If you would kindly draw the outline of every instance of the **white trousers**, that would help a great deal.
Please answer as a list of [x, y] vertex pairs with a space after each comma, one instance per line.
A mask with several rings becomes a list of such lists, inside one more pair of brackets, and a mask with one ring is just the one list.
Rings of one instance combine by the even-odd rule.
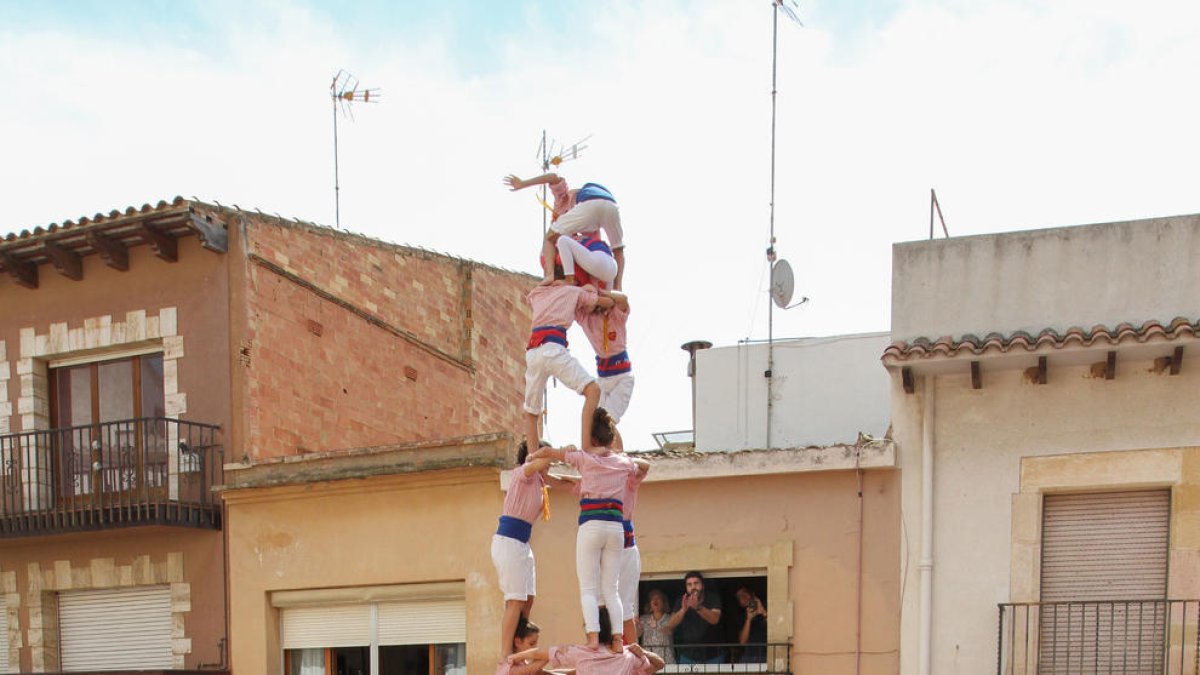
[[496, 570], [500, 588], [506, 600], [524, 601], [536, 594], [536, 572], [534, 555], [529, 544], [498, 534], [494, 534], [491, 546], [491, 557]]
[[605, 408], [615, 424], [619, 423], [629, 405], [634, 385], [634, 377], [631, 372], [605, 377], [598, 377], [597, 381], [601, 392], [599, 406]]
[[623, 549], [621, 567], [618, 586], [624, 612], [623, 621], [634, 619], [637, 615], [638, 603], [638, 587], [640, 579], [641, 569], [640, 553], [636, 545]]
[[566, 236], [560, 236], [556, 245], [561, 258], [564, 275], [574, 275], [576, 265], [584, 269], [589, 275], [604, 282], [611, 288], [617, 273], [617, 264], [613, 256], [603, 251], [594, 251], [587, 248], [577, 240]]
[[577, 573], [586, 632], [591, 633], [599, 632], [599, 601], [603, 598], [614, 634], [620, 634], [624, 614], [618, 588], [618, 576], [620, 572], [624, 540], [623, 523], [593, 520], [579, 525], [576, 550]]

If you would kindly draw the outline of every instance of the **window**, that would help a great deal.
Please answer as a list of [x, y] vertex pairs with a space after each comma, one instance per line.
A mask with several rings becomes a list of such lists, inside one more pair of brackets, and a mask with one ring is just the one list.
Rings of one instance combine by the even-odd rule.
[[123, 358], [52, 368], [49, 372], [51, 404], [51, 426], [59, 430], [55, 437], [59, 446], [55, 454], [56, 470], [60, 483], [60, 494], [65, 498], [102, 492], [109, 494], [163, 487], [166, 483], [168, 459], [166, 440], [163, 358], [161, 352]]
[[[708, 632], [704, 639], [704, 643], [724, 646], [695, 649], [677, 649], [673, 646], [644, 644], [671, 664], [678, 662], [708, 662], [716, 664], [745, 664], [747, 671], [765, 668], [768, 650], [765, 619], [753, 619], [744, 647], [740, 640], [748, 605], [752, 602], [765, 602], [767, 595], [767, 579], [765, 575], [748, 572], [702, 572], [704, 576], [705, 594], [717, 596], [722, 611], [719, 623]], [[676, 609], [685, 591], [683, 573], [643, 578], [639, 585], [639, 624], [642, 616], [651, 614], [650, 599], [651, 593], [665, 597], [669, 606], [668, 613]], [[683, 637], [677, 629], [669, 638], [669, 645], [683, 645]], [[673, 667], [668, 667], [667, 672], [675, 672]]]
[[[289, 675], [465, 675], [465, 605], [463, 599], [444, 599], [282, 608], [281, 628], [285, 657], [285, 672]], [[372, 646], [378, 649], [377, 670], [371, 667]]]
[[158, 353], [50, 369], [52, 407], [51, 414], [52, 426], [56, 428], [79, 427], [147, 417], [163, 417], [165, 413], [162, 353]]

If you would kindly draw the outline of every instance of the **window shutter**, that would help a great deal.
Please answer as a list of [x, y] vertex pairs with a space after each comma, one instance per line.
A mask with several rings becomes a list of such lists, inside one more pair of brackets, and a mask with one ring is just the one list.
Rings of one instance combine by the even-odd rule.
[[465, 603], [463, 599], [379, 603], [378, 612], [378, 639], [380, 645], [449, 644], [466, 642], [465, 619]]
[[281, 615], [282, 642], [285, 649], [368, 646], [370, 642], [370, 606], [366, 604], [352, 605], [332, 605], [282, 608]]
[[10, 645], [8, 635], [8, 627], [6, 599], [0, 595], [0, 672], [9, 672], [11, 668], [10, 666], [9, 653]]
[[1090, 600], [1146, 600], [1165, 599], [1166, 589], [1170, 498], [1168, 489], [1147, 491], [1048, 495], [1044, 497], [1041, 598], [1043, 602]]
[[169, 585], [126, 589], [63, 592], [58, 595], [61, 666], [63, 671], [75, 671], [127, 669], [169, 669], [174, 668], [171, 637], [172, 626]]
[[1043, 503], [1042, 576], [1040, 618], [1039, 674], [1064, 675], [1086, 672], [1162, 673], [1165, 630], [1170, 494], [1168, 490], [1138, 491], [1045, 496]]

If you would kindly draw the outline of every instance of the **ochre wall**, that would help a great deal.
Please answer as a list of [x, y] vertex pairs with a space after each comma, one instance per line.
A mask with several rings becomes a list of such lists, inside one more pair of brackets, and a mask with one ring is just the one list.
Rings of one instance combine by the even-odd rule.
[[[459, 470], [229, 493], [233, 663], [238, 673], [279, 672], [278, 612], [269, 606], [270, 591], [463, 580], [466, 585], [468, 672], [491, 672], [495, 662], [502, 602], [488, 550], [503, 495], [495, 470]], [[792, 627], [789, 634], [772, 627], [772, 638], [792, 640], [794, 672], [854, 673], [858, 568], [858, 484], [854, 471], [645, 483], [641, 491], [637, 517], [639, 544], [652, 573], [682, 574], [693, 567], [714, 571], [737, 568], [763, 550], [792, 561], [784, 575], [786, 589], [769, 589], [787, 600], [770, 604]], [[862, 620], [862, 673], [894, 673], [898, 666], [899, 575], [895, 563], [900, 553], [897, 473], [891, 470], [864, 473]], [[544, 645], [583, 640], [575, 568], [576, 504], [568, 493], [552, 497], [552, 521], [535, 525], [532, 543], [537, 560], [538, 595], [532, 618], [542, 625]]]
[[390, 245], [349, 234], [243, 215], [234, 244], [246, 252], [234, 275], [245, 275], [244, 316], [233, 318], [239, 353], [237, 367], [245, 384], [243, 450], [252, 460], [307, 452], [500, 432], [515, 432], [520, 426], [524, 342], [529, 330], [529, 312], [522, 298], [532, 284], [532, 278], [410, 248]]

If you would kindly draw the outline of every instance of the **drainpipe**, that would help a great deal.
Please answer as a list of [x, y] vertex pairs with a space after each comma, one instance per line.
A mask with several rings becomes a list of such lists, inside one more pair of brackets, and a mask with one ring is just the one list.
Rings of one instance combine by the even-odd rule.
[[933, 426], [934, 422], [935, 378], [932, 374], [924, 377], [922, 435], [921, 514], [922, 520], [919, 568], [920, 572], [920, 584], [919, 675], [931, 675], [933, 571], [934, 472]]
[[701, 350], [712, 348], [712, 342], [701, 340], [695, 340], [683, 344], [681, 348], [689, 353], [689, 358], [687, 374], [691, 381], [691, 406], [693, 441], [695, 447], [696, 435], [696, 353]]

